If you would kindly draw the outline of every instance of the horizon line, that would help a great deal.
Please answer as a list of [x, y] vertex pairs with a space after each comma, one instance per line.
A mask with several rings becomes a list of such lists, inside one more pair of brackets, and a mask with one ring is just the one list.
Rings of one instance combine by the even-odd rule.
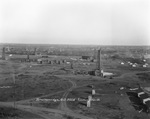
[[109, 45], [111, 44], [105, 45], [107, 44], [96, 45], [98, 44], [68, 44], [70, 43], [66, 44], [58, 44], [60, 43], [56, 44], [52, 44], [46, 43], [48, 44], [44, 43], [0, 43], [1, 44], [15, 44], [24, 45], [22, 44], [27, 45], [72, 45], [76, 46], [74, 45], [88, 46], [92, 45], [93, 46], [150, 46], [149, 44], [145, 45], [147, 44], [143, 45], [137, 45], [139, 44], [134, 45], [130, 45], [129, 43], [129, 45], [115, 44]]

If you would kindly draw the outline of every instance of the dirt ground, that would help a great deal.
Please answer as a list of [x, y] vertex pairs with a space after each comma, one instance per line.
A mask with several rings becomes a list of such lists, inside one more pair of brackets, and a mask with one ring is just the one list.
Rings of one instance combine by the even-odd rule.
[[[143, 112], [139, 113], [139, 110], [135, 108], [127, 93], [131, 87], [132, 88], [138, 87], [139, 83], [143, 87], [150, 87], [150, 67], [142, 68], [142, 62], [136, 59], [120, 58], [118, 59], [116, 55], [111, 58], [102, 58], [102, 68], [107, 72], [111, 72], [115, 74], [112, 78], [106, 77], [107, 78], [101, 77], [88, 75], [83, 73], [78, 74], [74, 74], [74, 71], [85, 72], [94, 70], [96, 66], [96, 62], [84, 61], [79, 60], [74, 62], [72, 69], [71, 65], [66, 63], [58, 65], [58, 64], [50, 65], [52, 64], [38, 64], [34, 62], [24, 62], [24, 63], [8, 60], [4, 61], [0, 60], [0, 101], [1, 111], [0, 116], [12, 118], [16, 115], [18, 116], [15, 118], [28, 119], [40, 118], [51, 119], [150, 119], [150, 114]], [[92, 91], [91, 85], [95, 88], [96, 94], [92, 96], [94, 100], [91, 102], [91, 106], [90, 108], [86, 106], [86, 102], [89, 95], [91, 95]], [[134, 62], [138, 61], [140, 63], [139, 67], [131, 67], [127, 62], [130, 61]], [[62, 99], [66, 101], [43, 101], [41, 100], [47, 99]], [[12, 107], [15, 100], [18, 110], [14, 113]], [[59, 59], [64, 59], [66, 56], [59, 56]], [[71, 56], [66, 58], [69, 62]], [[32, 115], [26, 113], [28, 112], [34, 113]], [[122, 62], [126, 63], [123, 65], [119, 64]], [[37, 97], [38, 98], [42, 101], [37, 101]], [[19, 114], [22, 109], [21, 116]], [[72, 57], [75, 58], [80, 58], [78, 57]], [[34, 115], [39, 115], [36, 117]], [[64, 99], [68, 99], [67, 101]]]

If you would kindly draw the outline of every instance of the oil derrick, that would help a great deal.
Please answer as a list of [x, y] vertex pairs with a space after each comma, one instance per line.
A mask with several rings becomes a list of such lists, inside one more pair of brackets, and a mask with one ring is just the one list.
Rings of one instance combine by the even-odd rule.
[[96, 49], [94, 49], [93, 58], [96, 59], [97, 57], [97, 53]]
[[34, 55], [36, 55], [36, 53], [37, 49], [35, 47], [34, 49]]
[[6, 49], [7, 52], [10, 52], [10, 48], [9, 45]]
[[97, 53], [97, 70], [100, 70], [101, 68], [101, 49], [99, 49]]
[[99, 74], [100, 77], [101, 75], [101, 48], [100, 48], [97, 53], [97, 63], [96, 67], [97, 65], [96, 69], [98, 70]]
[[70, 68], [73, 69], [73, 61], [71, 61], [70, 64]]
[[5, 47], [3, 47], [2, 52], [2, 60], [5, 60]]
[[30, 56], [29, 58], [30, 52], [30, 50], [27, 50], [27, 59], [29, 62]]
[[29, 60], [29, 51], [27, 54], [27, 60]]

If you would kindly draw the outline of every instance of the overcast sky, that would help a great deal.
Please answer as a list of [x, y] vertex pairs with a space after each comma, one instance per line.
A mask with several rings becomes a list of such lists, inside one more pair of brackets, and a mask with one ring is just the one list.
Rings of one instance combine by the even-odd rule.
[[0, 43], [31, 43], [56, 44], [79, 44], [111, 45], [150, 45], [150, 0], [0, 0]]

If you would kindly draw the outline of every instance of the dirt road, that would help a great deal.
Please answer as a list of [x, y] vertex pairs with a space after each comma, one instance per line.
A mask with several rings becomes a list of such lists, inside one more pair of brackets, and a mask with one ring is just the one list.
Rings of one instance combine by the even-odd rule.
[[[77, 114], [75, 113], [67, 107], [67, 103], [66, 100], [65, 101], [61, 101], [59, 108], [59, 109], [63, 111], [68, 115], [70, 115], [76, 118], [83, 119], [93, 119], [91, 118], [86, 116], [80, 115], [82, 114]], [[76, 83], [74, 81], [70, 80], [69, 80], [70, 83], [72, 83], [72, 87], [65, 92], [62, 97], [64, 99], [67, 99], [68, 94], [75, 88], [77, 87]]]
[[[75, 113], [67, 107], [66, 101], [62, 101], [60, 104], [59, 109], [52, 109], [41, 107], [37, 107], [25, 105], [21, 104], [30, 100], [32, 99], [29, 99], [29, 100], [25, 100], [16, 102], [16, 106], [15, 107], [20, 110], [27, 111], [40, 116], [44, 118], [45, 119], [67, 119], [67, 117], [72, 117], [74, 119], [93, 119], [91, 118], [86, 116], [80, 115], [82, 114], [77, 114]], [[71, 91], [75, 88], [77, 87], [75, 82], [71, 80], [67, 80], [73, 85], [70, 88], [65, 91], [61, 91], [62, 92], [66, 92], [64, 93], [62, 98], [65, 98], [63, 99], [67, 98], [67, 97], [70, 92]], [[0, 102], [0, 106], [10, 107], [14, 107], [14, 102]], [[58, 92], [56, 93], [60, 93], [60, 91]], [[52, 95], [54, 94], [50, 94], [48, 95]]]
[[[16, 108], [24, 111], [27, 111], [40, 116], [45, 119], [67, 119], [67, 116], [73, 119], [94, 119], [89, 117], [79, 114], [75, 113], [67, 107], [67, 105], [66, 101], [61, 101], [61, 102], [58, 109], [53, 109], [41, 107], [37, 107], [25, 105], [21, 104], [23, 103], [32, 100], [30, 99], [28, 100], [17, 101], [19, 102], [17, 103], [16, 104]], [[47, 94], [49, 95], [53, 95], [61, 92], [65, 92], [64, 93], [62, 97], [63, 99], [67, 99], [69, 93], [75, 88], [77, 88], [77, 87], [76, 83], [72, 80], [68, 78], [66, 78], [72, 85], [69, 89], [67, 89], [64, 91], [60, 91], [53, 94]], [[0, 106], [11, 107], [13, 107], [14, 106], [14, 102], [0, 102]], [[124, 77], [132, 75], [136, 73], [140, 73], [140, 71], [139, 71], [137, 72], [132, 72], [124, 74], [123, 74], [119, 77], [116, 78], [124, 78]], [[15, 72], [13, 71], [14, 73], [13, 72], [12, 76], [15, 81]], [[20, 69], [20, 70], [24, 68], [27, 68], [23, 65]], [[142, 72], [150, 72], [150, 71], [141, 71]], [[64, 78], [66, 77], [62, 77]]]

